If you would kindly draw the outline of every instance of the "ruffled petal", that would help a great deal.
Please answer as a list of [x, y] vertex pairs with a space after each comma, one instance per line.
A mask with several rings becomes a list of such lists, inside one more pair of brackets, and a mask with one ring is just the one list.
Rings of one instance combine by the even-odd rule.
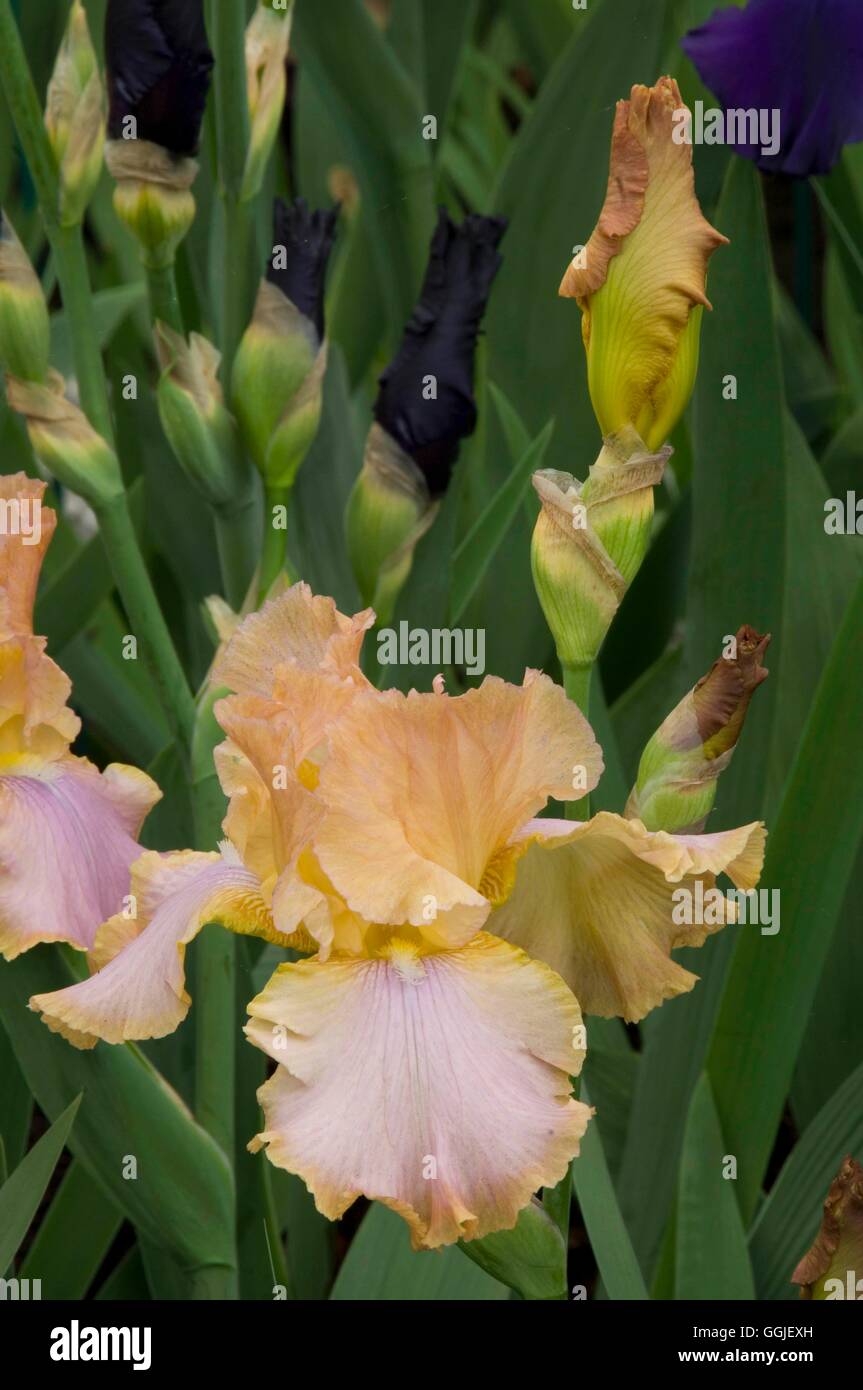
[[0, 528], [0, 637], [31, 634], [33, 609], [41, 566], [56, 525], [56, 516], [52, 509], [41, 507], [46, 484], [20, 473], [0, 476], [0, 507], [4, 515], [4, 523]]
[[479, 688], [460, 696], [392, 692], [359, 695], [330, 732], [330, 755], [322, 771], [319, 790], [328, 812], [315, 838], [315, 849], [323, 870], [351, 910], [371, 922], [416, 925], [435, 946], [462, 945], [482, 925], [496, 891], [496, 858], [520, 825], [552, 796], [572, 800], [596, 785], [602, 768], [601, 752], [582, 713], [549, 678], [529, 671], [521, 688], [489, 676]]
[[90, 962], [99, 968], [88, 980], [30, 1000], [30, 1008], [42, 1013], [44, 1022], [79, 1048], [90, 1048], [100, 1039], [112, 1043], [160, 1037], [174, 1031], [187, 1014], [191, 1000], [185, 989], [184, 948], [208, 922], [216, 921], [235, 931], [289, 944], [276, 934], [258, 882], [229, 849], [225, 855], [182, 851], [166, 855], [146, 851], [134, 864], [129, 889], [135, 916], [116, 915], [100, 927]]
[[292, 664], [310, 671], [324, 669], [341, 676], [351, 676], [361, 684], [367, 684], [358, 667], [359, 655], [364, 635], [375, 619], [370, 609], [349, 618], [341, 614], [331, 598], [314, 594], [306, 583], [298, 583], [246, 618], [240, 625], [214, 666], [213, 683], [227, 687], [238, 694], [272, 695], [278, 667], [283, 664]]
[[698, 978], [671, 960], [670, 951], [678, 946], [698, 946], [735, 916], [724, 900], [716, 906], [716, 923], [690, 925], [674, 922], [674, 891], [681, 887], [692, 889], [699, 879], [705, 892], [714, 887], [716, 874], [724, 871], [740, 890], [753, 889], [761, 872], [766, 835], [761, 823], [707, 835], [677, 835], [647, 831], [641, 822], [603, 812], [583, 824], [538, 819], [524, 828], [513, 847], [525, 851], [519, 860], [512, 895], [489, 919], [488, 928], [558, 970], [577, 996], [585, 1013], [636, 1022], [666, 999], [690, 990]]
[[142, 851], [136, 841], [143, 818], [162, 793], [148, 776], [134, 768], [114, 764], [101, 774], [85, 760], [69, 757], [48, 763], [33, 757], [16, 759], [7, 772], [0, 763], [0, 951], [9, 960], [42, 941], [65, 941], [82, 950], [91, 948], [98, 925], [120, 909], [129, 888], [129, 868]]
[[576, 1001], [554, 972], [511, 947], [483, 933], [459, 951], [423, 956], [396, 942], [388, 959], [320, 962], [313, 960], [282, 966], [251, 1005], [247, 1036], [280, 1064], [259, 1092], [266, 1128], [249, 1146], [254, 1151], [266, 1145], [270, 1161], [304, 1178], [324, 1216], [337, 1220], [360, 1194], [385, 1203], [408, 1221], [414, 1247], [436, 1247], [511, 1227], [536, 1188], [560, 1181], [586, 1127], [591, 1110], [570, 1097], [570, 1075], [581, 1069], [580, 1014]]

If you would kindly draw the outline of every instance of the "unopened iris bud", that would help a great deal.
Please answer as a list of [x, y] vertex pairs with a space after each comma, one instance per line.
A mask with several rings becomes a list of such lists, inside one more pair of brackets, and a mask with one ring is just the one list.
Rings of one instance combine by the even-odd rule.
[[442, 208], [431, 243], [430, 257], [419, 300], [408, 323], [399, 352], [381, 376], [364, 463], [350, 499], [346, 519], [349, 548], [357, 581], [365, 601], [374, 604], [380, 621], [385, 621], [410, 570], [415, 544], [434, 519], [434, 506], [447, 490], [462, 440], [474, 431], [477, 419], [473, 377], [476, 343], [491, 287], [502, 260], [497, 248], [508, 223], [503, 218], [470, 215], [457, 228]]
[[24, 417], [31, 444], [39, 462], [62, 484], [78, 494], [97, 510], [123, 492], [123, 482], [118, 460], [110, 446], [95, 430], [79, 407], [65, 397], [65, 382], [57, 371], [49, 370], [45, 385], [24, 381], [12, 376], [7, 377], [7, 394], [10, 406]]
[[625, 810], [627, 818], [639, 818], [649, 830], [664, 830], [674, 833], [701, 833], [714, 802], [718, 778], [728, 765], [741, 733], [752, 693], [768, 677], [762, 659], [771, 639], [744, 625], [728, 642], [722, 655], [668, 716], [644, 748], [635, 784]]
[[80, 0], [73, 1], [66, 30], [47, 91], [45, 122], [59, 177], [59, 215], [62, 226], [76, 225], [81, 222], [101, 172], [106, 130], [106, 100], [100, 72], [83, 5]]
[[276, 138], [283, 113], [287, 86], [286, 67], [293, 11], [293, 0], [288, 0], [285, 8], [275, 9], [271, 0], [261, 0], [246, 30], [246, 51], [247, 90], [250, 121], [250, 138], [242, 188], [242, 199], [247, 200], [259, 194], [266, 165]]
[[40, 382], [45, 379], [49, 364], [50, 332], [48, 311], [39, 279], [12, 225], [4, 214], [0, 214], [0, 364], [4, 371], [26, 381]]
[[660, 482], [671, 449], [666, 447], [654, 454], [647, 451], [637, 434], [630, 428], [608, 438], [584, 485], [567, 473], [555, 470], [539, 470], [532, 479], [542, 505], [533, 534], [531, 554], [535, 587], [562, 665], [573, 670], [592, 666], [625, 593], [640, 566], [649, 543], [653, 514], [653, 487]]
[[379, 623], [385, 625], [389, 622], [399, 593], [410, 571], [415, 546], [434, 520], [438, 504], [431, 499], [426, 481], [414, 462], [378, 424], [374, 422], [367, 438], [363, 465], [348, 502], [346, 525], [350, 559], [363, 601], [375, 610]]
[[236, 353], [232, 378], [232, 397], [234, 408], [256, 466], [271, 489], [289, 489], [318, 430], [327, 347], [324, 335], [323, 294], [327, 264], [334, 238], [338, 209], [310, 211], [305, 200], [299, 197], [291, 206], [276, 200], [273, 253], [266, 279], [261, 282], [252, 320]]
[[157, 391], [158, 406], [162, 424], [176, 458], [193, 484], [213, 507], [219, 508], [235, 502], [247, 486], [246, 469], [236, 423], [224, 404], [222, 389], [217, 375], [222, 355], [206, 338], [193, 332], [188, 340], [160, 321], [156, 326], [156, 348], [162, 372]]
[[863, 1167], [849, 1155], [844, 1161], [824, 1203], [821, 1227], [811, 1248], [798, 1264], [791, 1278], [792, 1283], [800, 1285], [800, 1298], [810, 1300], [844, 1300], [859, 1301], [863, 1296]]
[[705, 220], [695, 195], [691, 145], [680, 139], [682, 100], [676, 81], [663, 76], [654, 87], [633, 86], [630, 99], [618, 102], [612, 140], [608, 190], [599, 221], [586, 246], [579, 247], [559, 286], [561, 296], [577, 299], [583, 313], [582, 330], [588, 363], [588, 384], [595, 413], [604, 436], [633, 426], [651, 451], [666, 441], [689, 400], [696, 379], [702, 309], [711, 307], [706, 296], [707, 264], [714, 249], [728, 241]]
[[204, 25], [202, 0], [109, 0], [106, 22], [105, 45], [110, 103], [106, 163], [117, 182], [114, 203], [119, 217], [137, 239], [146, 265], [156, 270], [168, 266], [194, 218], [195, 204], [191, 188], [197, 173], [196, 155], [213, 63]]

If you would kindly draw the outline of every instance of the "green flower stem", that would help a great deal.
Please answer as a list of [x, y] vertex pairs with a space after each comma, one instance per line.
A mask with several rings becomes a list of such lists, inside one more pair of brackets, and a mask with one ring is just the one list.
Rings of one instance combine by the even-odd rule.
[[231, 507], [213, 511], [224, 591], [227, 601], [237, 612], [241, 609], [253, 577], [261, 545], [261, 530], [259, 496], [253, 491]]
[[[194, 1090], [196, 1119], [222, 1149], [232, 1170], [235, 1139], [235, 1005], [236, 941], [229, 931], [210, 923], [199, 936], [195, 959], [196, 981], [194, 1014], [196, 1034]], [[212, 852], [221, 838], [225, 801], [214, 767], [213, 748], [223, 739], [212, 708], [223, 691], [209, 689], [199, 703], [192, 747], [192, 796], [197, 849]]]
[[129, 510], [127, 497], [124, 492], [99, 508], [97, 514], [101, 532], [115, 581], [135, 634], [142, 643], [145, 657], [152, 670], [166, 714], [181, 747], [188, 749], [191, 742], [195, 719], [194, 701], [183, 669], [173, 644], [143, 560]]
[[214, 77], [216, 126], [220, 181], [224, 205], [223, 313], [221, 343], [225, 381], [229, 380], [233, 359], [249, 313], [249, 264], [251, 256], [252, 208], [240, 200], [249, 144], [250, 128], [245, 61], [246, 7], [235, 0], [207, 0], [206, 16], [209, 40], [215, 57]]
[[273, 509], [277, 506], [288, 506], [290, 497], [290, 489], [266, 486], [265, 491], [263, 528], [263, 543], [259, 581], [259, 603], [263, 601], [272, 584], [287, 564], [287, 529], [273, 527]]
[[216, 1301], [233, 1300], [238, 1297], [237, 1269], [229, 1266], [206, 1266], [190, 1272], [191, 1300], [196, 1301]]
[[174, 261], [168, 266], [157, 268], [146, 267], [146, 272], [152, 317], [154, 321], [159, 320], [178, 333], [184, 334], [184, 327], [177, 289]]
[[[590, 688], [593, 666], [576, 667], [564, 665], [563, 670], [564, 689], [569, 699], [578, 705], [585, 718], [589, 718], [589, 706]], [[585, 820], [590, 817], [590, 799], [587, 795], [579, 800], [566, 803], [566, 819]]]

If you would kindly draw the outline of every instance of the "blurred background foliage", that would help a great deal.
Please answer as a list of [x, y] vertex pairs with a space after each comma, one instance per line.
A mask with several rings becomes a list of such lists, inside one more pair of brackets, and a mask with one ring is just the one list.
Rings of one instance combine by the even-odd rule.
[[[859, 537], [825, 535], [824, 503], [858, 484], [863, 442], [863, 146], [852, 146], [830, 176], [809, 182], [762, 175], [723, 146], [695, 148], [696, 184], [706, 215], [732, 242], [711, 263], [698, 384], [658, 498], [653, 546], [606, 642], [591, 716], [607, 758], [595, 806], [621, 811], [645, 740], [743, 622], [772, 633], [769, 682], [753, 706], [741, 749], [721, 784], [711, 830], [765, 817], [772, 832], [763, 886], [782, 890], [782, 927], [777, 937], [727, 930], [686, 961], [702, 982], [634, 1027], [592, 1020], [585, 1077], [637, 1269], [657, 1296], [790, 1298], [790, 1271], [813, 1237], [826, 1189], [845, 1151], [863, 1156], [861, 749], [857, 695], [863, 670]], [[715, 7], [706, 0], [504, 0], [297, 0], [284, 127], [256, 211], [256, 277], [270, 246], [271, 196], [303, 194], [314, 206], [344, 203], [326, 302], [331, 347], [321, 432], [299, 475], [289, 550], [299, 574], [349, 612], [360, 606], [344, 545], [343, 508], [360, 464], [378, 375], [398, 342], [418, 289], [437, 205], [509, 217], [477, 366], [479, 417], [436, 523], [421, 542], [395, 617], [426, 628], [458, 622], [487, 632], [487, 670], [519, 682], [527, 665], [555, 672], [553, 648], [530, 582], [529, 540], [536, 512], [529, 467], [556, 467], [584, 477], [598, 450], [576, 306], [556, 296], [562, 270], [593, 227], [605, 192], [613, 105], [635, 83], [675, 75], [687, 102], [713, 103], [678, 42]], [[106, 1125], [121, 1123], [110, 1085], [128, 1085], [126, 1062], [104, 1062], [95, 1081], [86, 1055], [68, 1056], [69, 1076], [34, 1117], [28, 1067], [41, 1026], [10, 1011], [17, 967], [2, 971], [0, 1128], [9, 1172], [53, 1118], [54, 1147], [34, 1164], [35, 1220], [18, 1248], [17, 1273], [42, 1276], [45, 1297], [170, 1297], [177, 1248], [164, 1238], [170, 1207], [149, 1218], [129, 1196], [134, 1183], [107, 1187], [84, 1137], [54, 1169], [72, 1119], [57, 1118], [80, 1088]], [[220, 584], [212, 521], [171, 456], [158, 422], [150, 316], [136, 248], [114, 215], [107, 172], [86, 217], [88, 255], [124, 470], [137, 524], [170, 626], [194, 681], [203, 680], [214, 649], [201, 604]], [[116, 758], [148, 768], [167, 791], [144, 836], [157, 849], [191, 844], [189, 799], [147, 671], [120, 656], [125, 620], [98, 537], [70, 497], [45, 569], [35, 625], [70, 676], [86, 732], [78, 746], [100, 764]], [[237, 1155], [242, 1297], [271, 1297], [285, 1233], [290, 1293], [301, 1298], [499, 1299], [510, 1290], [452, 1248], [441, 1256], [413, 1255], [398, 1217], [360, 1202], [336, 1230], [319, 1217], [301, 1182], [277, 1170], [265, 1242], [255, 1159]], [[213, 111], [209, 111], [196, 194], [199, 215], [177, 258], [185, 324], [219, 338], [220, 278], [235, 271], [217, 194]], [[6, 110], [0, 102], [0, 192], [52, 301], [54, 365], [72, 375], [69, 339], [33, 189]], [[454, 613], [454, 558], [476, 519], [507, 480], [516, 490], [506, 535]], [[67, 15], [66, 0], [24, 0], [17, 13], [38, 91], [43, 95]], [[638, 1287], [603, 1261], [575, 1210], [567, 1278], [597, 1296], [638, 1297]], [[189, 1029], [144, 1049], [183, 1096], [191, 1094], [192, 1039]], [[238, 1042], [239, 1135], [255, 1133], [259, 1056]], [[23, 427], [0, 403], [0, 468], [35, 470]], [[240, 1000], [262, 986], [275, 961], [240, 940]], [[737, 1155], [740, 1181], [714, 1192], [705, 1176], [726, 1152]], [[391, 667], [394, 683], [428, 685], [435, 672]], [[106, 0], [86, 0], [91, 31], [100, 45]], [[723, 400], [723, 378], [737, 378], [737, 401]], [[137, 400], [122, 398], [129, 374], [139, 381]], [[436, 139], [422, 138], [427, 115], [437, 119]]]

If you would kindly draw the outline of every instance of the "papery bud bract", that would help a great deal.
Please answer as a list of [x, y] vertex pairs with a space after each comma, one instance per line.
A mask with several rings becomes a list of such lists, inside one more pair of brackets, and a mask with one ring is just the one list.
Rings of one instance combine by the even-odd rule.
[[431, 500], [425, 480], [414, 462], [378, 424], [374, 423], [369, 431], [362, 468], [351, 491], [346, 514], [346, 528], [349, 556], [363, 601], [375, 610], [379, 623], [386, 624], [391, 618], [396, 599], [410, 571], [416, 543], [432, 523], [438, 506]]
[[848, 1155], [832, 1185], [824, 1204], [821, 1227], [811, 1248], [798, 1264], [791, 1277], [792, 1282], [800, 1285], [800, 1298], [810, 1300], [827, 1300], [848, 1299], [859, 1301], [863, 1295], [863, 1167]]
[[50, 330], [48, 310], [39, 279], [6, 214], [0, 214], [0, 367], [25, 381], [39, 382], [45, 379], [49, 364]]
[[20, 380], [12, 375], [7, 378], [7, 393], [10, 406], [24, 416], [31, 444], [38, 459], [57, 480], [81, 496], [97, 509], [123, 493], [123, 482], [118, 460], [110, 446], [94, 429], [81, 409], [65, 397], [65, 382], [59, 373], [50, 369], [45, 385]]
[[162, 372], [157, 391], [158, 407], [162, 424], [175, 456], [192, 482], [214, 507], [224, 506], [236, 500], [249, 484], [236, 423], [224, 405], [222, 389], [217, 376], [221, 355], [207, 339], [193, 332], [187, 340], [160, 321], [156, 326], [156, 345]]
[[144, 264], [152, 269], [162, 269], [172, 264], [178, 246], [194, 221], [196, 206], [191, 190], [198, 168], [196, 161], [186, 158], [175, 160], [160, 146], [142, 140], [128, 141], [107, 141], [106, 162], [117, 183], [113, 202], [118, 216], [138, 242]]
[[327, 353], [323, 317], [323, 290], [327, 263], [335, 233], [337, 210], [310, 212], [304, 199], [298, 199], [289, 207], [277, 199], [275, 210], [274, 253], [265, 279], [260, 284], [253, 316], [235, 356], [231, 385], [233, 406], [255, 463], [270, 488], [289, 488], [318, 430]]
[[607, 440], [584, 485], [568, 474], [555, 470], [539, 470], [532, 479], [542, 505], [533, 534], [531, 552], [534, 585], [563, 666], [582, 669], [592, 665], [625, 593], [641, 563], [649, 542], [653, 513], [653, 488], [661, 479], [670, 451], [667, 447], [655, 454], [649, 453], [631, 428]]
[[626, 806], [626, 818], [639, 818], [649, 830], [663, 830], [673, 833], [701, 833], [714, 802], [718, 777], [728, 765], [741, 732], [752, 693], [769, 675], [761, 660], [771, 639], [744, 625], [737, 633], [727, 655], [723, 654], [667, 717], [646, 745], [641, 757], [636, 782]]
[[59, 217], [62, 225], [71, 226], [81, 222], [101, 172], [106, 128], [106, 104], [105, 93], [82, 1], [74, 0], [66, 30], [47, 91], [45, 122], [59, 177]]
[[560, 287], [560, 295], [577, 299], [583, 313], [582, 328], [588, 363], [588, 381], [592, 404], [604, 436], [633, 426], [652, 451], [666, 440], [687, 404], [695, 382], [702, 308], [710, 307], [704, 290], [710, 254], [727, 240], [704, 219], [695, 194], [691, 144], [680, 139], [684, 106], [676, 81], [665, 76], [653, 87], [633, 86], [630, 100], [618, 102], [612, 140], [608, 192], [596, 229], [567, 269]]
[[287, 85], [286, 66], [293, 11], [293, 0], [289, 0], [288, 7], [280, 10], [274, 9], [270, 0], [261, 0], [246, 30], [246, 50], [247, 91], [250, 120], [250, 139], [242, 187], [242, 199], [247, 200], [259, 194], [267, 161], [274, 144], [283, 112]]

